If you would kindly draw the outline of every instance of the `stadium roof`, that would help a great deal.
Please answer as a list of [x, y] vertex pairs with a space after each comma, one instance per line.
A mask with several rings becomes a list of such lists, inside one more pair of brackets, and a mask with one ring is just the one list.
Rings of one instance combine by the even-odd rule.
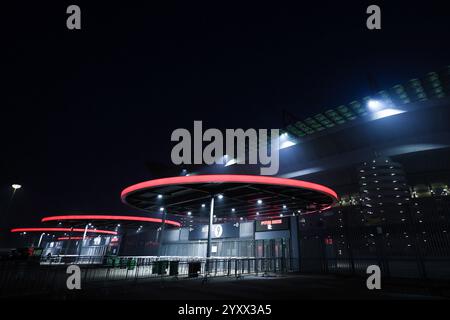
[[152, 212], [158, 210], [183, 217], [189, 216], [206, 217], [209, 213], [209, 200], [213, 196], [218, 196], [213, 213], [219, 218], [268, 216], [284, 214], [305, 214], [327, 209], [337, 201], [338, 196], [334, 191], [324, 186], [304, 181], [264, 176], [236, 175], [193, 175], [159, 179], [144, 182], [126, 188], [121, 195], [123, 202], [133, 207]]

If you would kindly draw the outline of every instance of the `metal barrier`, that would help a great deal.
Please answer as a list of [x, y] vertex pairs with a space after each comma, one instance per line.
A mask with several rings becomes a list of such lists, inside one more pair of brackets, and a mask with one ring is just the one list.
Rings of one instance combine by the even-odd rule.
[[75, 264], [81, 268], [81, 282], [83, 288], [96, 287], [100, 286], [105, 287], [126, 281], [138, 282], [138, 281], [155, 279], [159, 280], [168, 279], [188, 279], [218, 277], [240, 277], [250, 275], [258, 275], [263, 276], [273, 274], [286, 273], [294, 270], [295, 263], [292, 259], [280, 258], [215, 258], [207, 259], [203, 258], [175, 257], [102, 257], [100, 262], [99, 257], [75, 256], [60, 256], [62, 257], [43, 258], [40, 264], [23, 261], [6, 261], [0, 263], [0, 297], [49, 294], [57, 296], [61, 293], [67, 293], [66, 281], [69, 276], [66, 272], [68, 265]]

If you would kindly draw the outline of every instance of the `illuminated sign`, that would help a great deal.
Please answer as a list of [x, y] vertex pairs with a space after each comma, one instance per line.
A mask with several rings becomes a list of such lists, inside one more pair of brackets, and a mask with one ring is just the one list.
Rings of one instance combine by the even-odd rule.
[[281, 219], [276, 219], [262, 220], [256, 221], [256, 232], [266, 231], [287, 230], [289, 229], [289, 219], [285, 218], [279, 218]]
[[[213, 239], [226, 238], [239, 238], [239, 224], [237, 223], [234, 224], [230, 223], [226, 223], [224, 224], [213, 224], [211, 232], [211, 236]], [[208, 235], [208, 225], [201, 226], [195, 226], [189, 229], [189, 240], [200, 240], [207, 239]]]
[[223, 229], [222, 225], [218, 224], [220, 225], [213, 225], [213, 229], [214, 235], [215, 238], [219, 238], [221, 237], [223, 233]]

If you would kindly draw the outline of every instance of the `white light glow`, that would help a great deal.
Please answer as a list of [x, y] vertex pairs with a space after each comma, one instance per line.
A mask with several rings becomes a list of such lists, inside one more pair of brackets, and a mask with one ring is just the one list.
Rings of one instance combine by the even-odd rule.
[[14, 184], [13, 183], [12, 188], [16, 190], [21, 188], [23, 187], [19, 184]]
[[285, 141], [284, 141], [280, 143], [280, 145], [279, 149], [282, 150], [280, 149], [285, 149], [290, 147], [296, 145], [295, 143], [289, 140]]
[[227, 161], [225, 165], [225, 167], [233, 165], [238, 163], [237, 159], [231, 159]]
[[368, 102], [368, 106], [371, 111], [377, 111], [383, 108], [383, 106], [381, 102], [377, 100], [369, 100]]
[[383, 118], [392, 116], [404, 113], [406, 112], [402, 110], [389, 108], [390, 109], [384, 109], [374, 113], [372, 119], [375, 120], [381, 119]]

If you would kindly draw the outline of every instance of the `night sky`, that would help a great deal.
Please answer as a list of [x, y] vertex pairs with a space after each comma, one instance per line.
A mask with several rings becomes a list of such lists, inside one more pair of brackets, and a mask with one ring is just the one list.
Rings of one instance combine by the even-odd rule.
[[[147, 1], [145, 7], [141, 2], [123, 1], [117, 3], [75, 0], [50, 3], [46, 1], [20, 2], [1, 6], [1, 109], [0, 206], [3, 218], [8, 210], [10, 226], [35, 226], [42, 216], [65, 213], [138, 213], [120, 203], [119, 194], [125, 186], [151, 178], [145, 164], [148, 160], [170, 164], [171, 132], [178, 127], [192, 129], [194, 120], [202, 120], [207, 128], [281, 128], [283, 108], [301, 119], [372, 93], [367, 74], [373, 75], [382, 89], [442, 68], [450, 63], [450, 11], [445, 8], [443, 1], [402, 1], [376, 2], [382, 9], [382, 31], [369, 31], [366, 27], [366, 7], [373, 2], [355, 1], [315, 1], [315, 6], [295, 0], [296, 5], [255, 2], [244, 7], [241, 2], [218, 1], [198, 2]], [[77, 3], [82, 9], [82, 31], [71, 31], [66, 28], [66, 7]], [[11, 183], [19, 183], [23, 186], [10, 205]]]

